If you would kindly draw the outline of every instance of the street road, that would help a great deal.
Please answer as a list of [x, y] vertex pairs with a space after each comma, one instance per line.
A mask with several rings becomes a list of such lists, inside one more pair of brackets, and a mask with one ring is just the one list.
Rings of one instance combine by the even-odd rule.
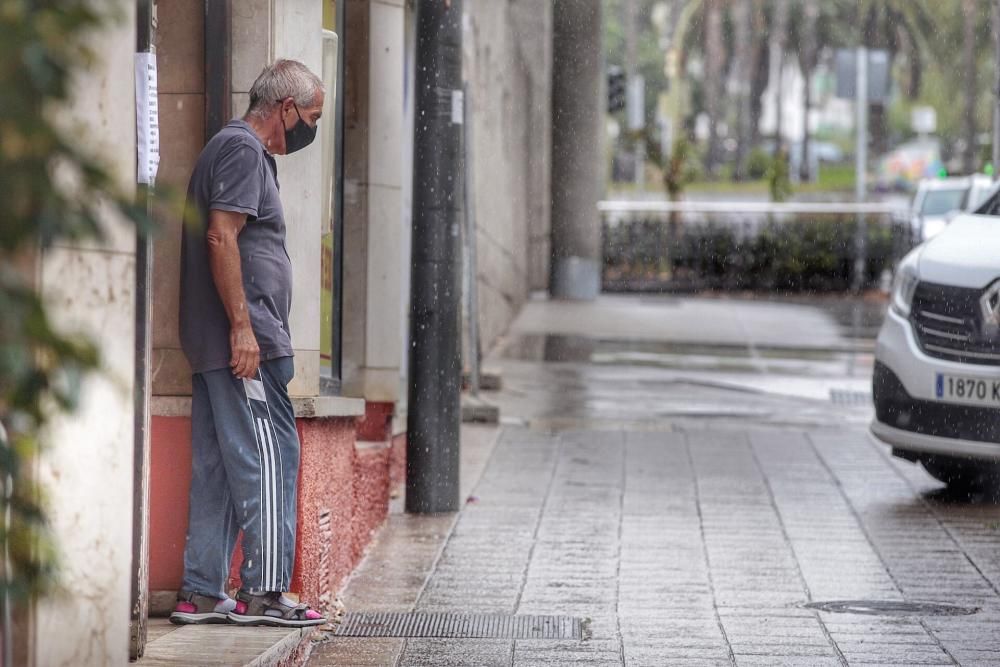
[[[601, 308], [650, 308], [613, 300], [595, 305], [590, 319], [581, 310], [575, 330], [544, 303], [530, 307], [488, 365], [501, 371], [505, 388], [487, 397], [501, 407], [502, 427], [467, 427], [463, 432], [463, 472], [467, 504], [458, 516], [413, 517], [395, 513], [344, 595], [349, 611], [449, 612], [562, 615], [589, 619], [587, 639], [326, 638], [314, 648], [311, 665], [955, 665], [1000, 664], [1000, 506], [991, 497], [955, 497], [916, 466], [896, 460], [865, 434], [871, 411], [864, 394], [871, 363], [868, 341], [847, 340], [835, 320], [812, 306], [780, 307], [787, 338], [773, 327], [751, 325], [775, 304], [724, 303], [713, 315], [711, 303], [683, 301], [678, 307], [698, 310], [714, 326], [709, 343], [676, 332], [665, 313], [621, 315], [646, 319], [644, 336], [626, 339], [604, 330], [598, 338], [583, 330], [615, 327], [599, 317]], [[813, 609], [805, 604], [852, 601], [847, 613]], [[816, 327], [814, 345], [800, 332]]]

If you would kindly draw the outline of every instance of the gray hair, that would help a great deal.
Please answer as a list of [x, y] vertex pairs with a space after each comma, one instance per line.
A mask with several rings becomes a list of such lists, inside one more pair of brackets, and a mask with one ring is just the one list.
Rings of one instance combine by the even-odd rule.
[[313, 106], [319, 94], [324, 93], [325, 88], [321, 79], [300, 62], [288, 59], [279, 59], [264, 69], [252, 85], [249, 94], [251, 100], [246, 114], [262, 118], [268, 117], [278, 102], [290, 97], [300, 108]]

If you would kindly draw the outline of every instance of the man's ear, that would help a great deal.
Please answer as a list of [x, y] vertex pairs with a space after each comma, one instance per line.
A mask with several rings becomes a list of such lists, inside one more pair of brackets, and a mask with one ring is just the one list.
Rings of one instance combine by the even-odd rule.
[[278, 119], [284, 127], [286, 118], [289, 111], [293, 106], [293, 102], [292, 98], [287, 98], [280, 101], [278, 108]]

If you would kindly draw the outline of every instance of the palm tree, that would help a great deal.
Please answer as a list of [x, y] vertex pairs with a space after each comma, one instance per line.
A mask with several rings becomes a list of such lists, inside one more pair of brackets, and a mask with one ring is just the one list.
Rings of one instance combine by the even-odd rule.
[[[812, 102], [812, 75], [818, 64], [820, 55], [823, 51], [856, 43], [856, 37], [844, 31], [845, 11], [845, 3], [834, 0], [802, 0], [794, 6], [788, 37], [788, 50], [797, 53], [799, 67], [805, 81], [804, 114], [807, 119]], [[811, 139], [808, 124], [805, 129], [803, 144], [803, 156], [808, 156], [808, 145]], [[803, 180], [809, 179], [809, 165], [807, 160], [803, 159], [799, 177]]]
[[719, 126], [723, 109], [723, 99], [724, 82], [723, 73], [726, 56], [722, 34], [722, 0], [705, 0], [705, 58], [706, 62], [704, 88], [705, 109], [709, 119], [709, 142], [706, 158], [706, 170], [711, 177], [715, 175], [720, 158], [720, 149]]
[[806, 182], [810, 180], [810, 166], [809, 153], [810, 135], [809, 118], [811, 103], [811, 75], [817, 64], [818, 55], [817, 32], [817, 23], [819, 16], [819, 8], [817, 0], [805, 0], [802, 13], [800, 44], [797, 50], [799, 63], [805, 83], [803, 102], [804, 126], [799, 175], [801, 181]]
[[[735, 180], [742, 180], [745, 176], [746, 157], [751, 146], [760, 142], [759, 129], [761, 110], [761, 98], [768, 83], [769, 56], [766, 44], [755, 36], [767, 34], [768, 22], [764, 5], [770, 0], [676, 0], [675, 8], [676, 24], [674, 41], [678, 46], [682, 64], [693, 54], [700, 53], [705, 64], [705, 73], [701, 90], [712, 133], [709, 153], [706, 165], [710, 171], [717, 167], [718, 138], [717, 133], [719, 123], [727, 112], [722, 104], [726, 65], [729, 65], [738, 84], [736, 123], [738, 153], [734, 173]], [[732, 50], [726, 48], [722, 28], [727, 19], [733, 27], [734, 37]]]
[[776, 117], [774, 153], [776, 157], [782, 154], [781, 149], [783, 145], [783, 106], [784, 102], [783, 87], [784, 53], [787, 41], [788, 13], [788, 0], [774, 0], [773, 15], [770, 37], [771, 41], [771, 57], [777, 60], [774, 66], [776, 75], [775, 88], [775, 105]]
[[[628, 93], [627, 98], [627, 106], [630, 119], [634, 112], [631, 108], [633, 103], [631, 92], [632, 87], [638, 74], [638, 37], [637, 0], [624, 0], [622, 22], [625, 41], [625, 68]], [[644, 152], [641, 142], [641, 138], [637, 138], [634, 166], [634, 180], [640, 187], [644, 187], [645, 178]]]
[[751, 118], [751, 130], [750, 141], [751, 145], [757, 145], [760, 141], [760, 125], [762, 113], [762, 96], [767, 87], [770, 70], [770, 51], [766, 37], [769, 31], [769, 25], [765, 11], [764, 0], [753, 0], [751, 21], [752, 33], [756, 38], [752, 40], [751, 62], [749, 66], [751, 74], [750, 85], [750, 98], [749, 102]]
[[[871, 49], [880, 49], [888, 51], [890, 67], [901, 53], [906, 55], [909, 67], [906, 91], [909, 97], [918, 96], [920, 88], [920, 77], [924, 59], [929, 49], [927, 43], [933, 31], [933, 24], [928, 8], [928, 0], [858, 0], [853, 18], [856, 26], [860, 29], [859, 43]], [[888, 147], [888, 121], [885, 105], [881, 103], [873, 103], [870, 112], [870, 122], [873, 146], [876, 153], [885, 153]]]
[[751, 137], [752, 110], [750, 105], [751, 81], [753, 70], [753, 56], [755, 52], [751, 38], [753, 14], [753, 0], [737, 0], [732, 9], [732, 20], [734, 28], [734, 74], [738, 93], [736, 113], [737, 147], [733, 176], [735, 181], [743, 181], [746, 177], [746, 163]]

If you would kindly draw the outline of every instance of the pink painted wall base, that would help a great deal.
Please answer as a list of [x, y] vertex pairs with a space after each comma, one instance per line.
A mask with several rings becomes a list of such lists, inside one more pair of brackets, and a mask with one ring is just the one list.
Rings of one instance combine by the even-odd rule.
[[[355, 418], [312, 418], [297, 420], [302, 449], [299, 479], [296, 557], [291, 589], [305, 601], [322, 611], [328, 611], [343, 582], [360, 560], [378, 528], [386, 519], [391, 490], [401, 484], [405, 470], [405, 434], [385, 442], [357, 443]], [[190, 484], [190, 419], [185, 417], [152, 417], [150, 501], [150, 591], [172, 591], [178, 589], [183, 571], [183, 556], [188, 514], [188, 492]], [[242, 554], [238, 543], [233, 560], [230, 581], [231, 588], [239, 587], [238, 572]]]

